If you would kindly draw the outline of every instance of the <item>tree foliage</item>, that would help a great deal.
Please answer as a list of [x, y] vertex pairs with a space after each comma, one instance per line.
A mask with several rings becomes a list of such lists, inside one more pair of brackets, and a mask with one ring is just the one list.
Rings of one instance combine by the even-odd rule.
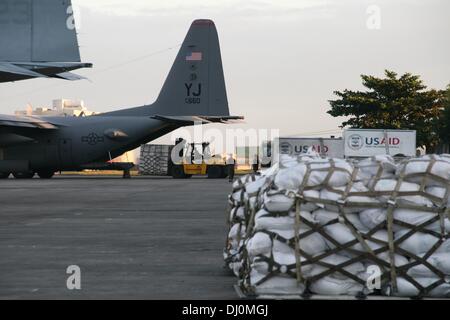
[[361, 75], [362, 83], [368, 90], [364, 91], [358, 91], [346, 90], [333, 92], [339, 99], [329, 101], [331, 108], [328, 113], [335, 117], [344, 116], [349, 118], [342, 123], [341, 127], [345, 127], [373, 129], [408, 129], [417, 131], [417, 146], [426, 146], [428, 151], [434, 151], [440, 141], [438, 125], [442, 116], [444, 97], [444, 91], [428, 90], [419, 76], [406, 73], [400, 77], [393, 71], [385, 70], [385, 78], [380, 78], [367, 75]]
[[437, 125], [439, 129], [439, 133], [442, 143], [449, 144], [450, 144], [450, 85], [448, 85], [445, 94], [444, 103], [443, 101], [444, 107], [441, 119]]

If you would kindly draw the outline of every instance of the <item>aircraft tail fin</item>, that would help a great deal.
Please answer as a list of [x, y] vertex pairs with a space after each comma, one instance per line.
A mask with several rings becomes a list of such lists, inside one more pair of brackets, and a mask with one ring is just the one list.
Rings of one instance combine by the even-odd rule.
[[45, 62], [49, 61], [58, 62], [80, 62], [80, 57], [76, 31], [75, 28], [71, 0], [2, 0], [0, 3], [0, 61], [21, 62]]
[[210, 20], [202, 19], [193, 22], [186, 36], [173, 65], [166, 79], [158, 98], [152, 108], [155, 114], [173, 116], [189, 116], [193, 115], [202, 116], [229, 116], [229, 110], [219, 43], [217, 32], [214, 22]]

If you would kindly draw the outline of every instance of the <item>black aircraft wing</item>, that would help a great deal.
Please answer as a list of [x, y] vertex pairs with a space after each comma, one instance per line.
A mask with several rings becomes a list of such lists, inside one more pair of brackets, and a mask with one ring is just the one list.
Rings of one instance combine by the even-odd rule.
[[28, 143], [32, 143], [36, 141], [35, 138], [40, 132], [48, 130], [57, 130], [58, 126], [39, 118], [30, 116], [18, 116], [0, 115], [0, 147], [5, 147]]
[[18, 116], [0, 115], [0, 128], [12, 128], [10, 129], [19, 128], [28, 128], [48, 130], [54, 130], [58, 129], [58, 126], [37, 117], [29, 116]]

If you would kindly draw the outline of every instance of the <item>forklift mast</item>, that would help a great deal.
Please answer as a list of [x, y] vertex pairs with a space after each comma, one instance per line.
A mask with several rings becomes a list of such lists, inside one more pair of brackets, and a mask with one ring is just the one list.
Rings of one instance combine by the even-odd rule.
[[184, 160], [181, 164], [171, 164], [171, 171], [173, 178], [189, 178], [193, 175], [206, 175], [210, 178], [224, 178], [228, 176], [224, 159], [222, 157], [212, 156], [209, 142], [195, 143], [187, 143], [186, 140], [180, 138], [175, 140], [176, 146], [182, 144], [178, 155]]
[[187, 162], [192, 164], [200, 161], [202, 163], [208, 160], [212, 157], [210, 149], [210, 142], [195, 143], [195, 142], [191, 143], [187, 143], [183, 138], [176, 138], [175, 145], [182, 143], [185, 145], [180, 150], [179, 157], [188, 160]]

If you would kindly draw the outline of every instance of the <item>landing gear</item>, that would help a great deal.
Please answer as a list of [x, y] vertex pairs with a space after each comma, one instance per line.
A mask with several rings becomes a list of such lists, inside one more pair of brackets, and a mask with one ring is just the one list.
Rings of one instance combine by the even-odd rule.
[[131, 178], [130, 169], [124, 169], [123, 174], [123, 178], [125, 179], [129, 179]]
[[0, 179], [5, 179], [9, 178], [10, 174], [11, 173], [0, 172]]
[[54, 176], [54, 172], [52, 171], [38, 171], [37, 173], [40, 178], [43, 179], [50, 179]]
[[17, 179], [30, 179], [34, 177], [35, 173], [32, 171], [27, 171], [25, 172], [17, 172], [13, 173], [13, 176]]

